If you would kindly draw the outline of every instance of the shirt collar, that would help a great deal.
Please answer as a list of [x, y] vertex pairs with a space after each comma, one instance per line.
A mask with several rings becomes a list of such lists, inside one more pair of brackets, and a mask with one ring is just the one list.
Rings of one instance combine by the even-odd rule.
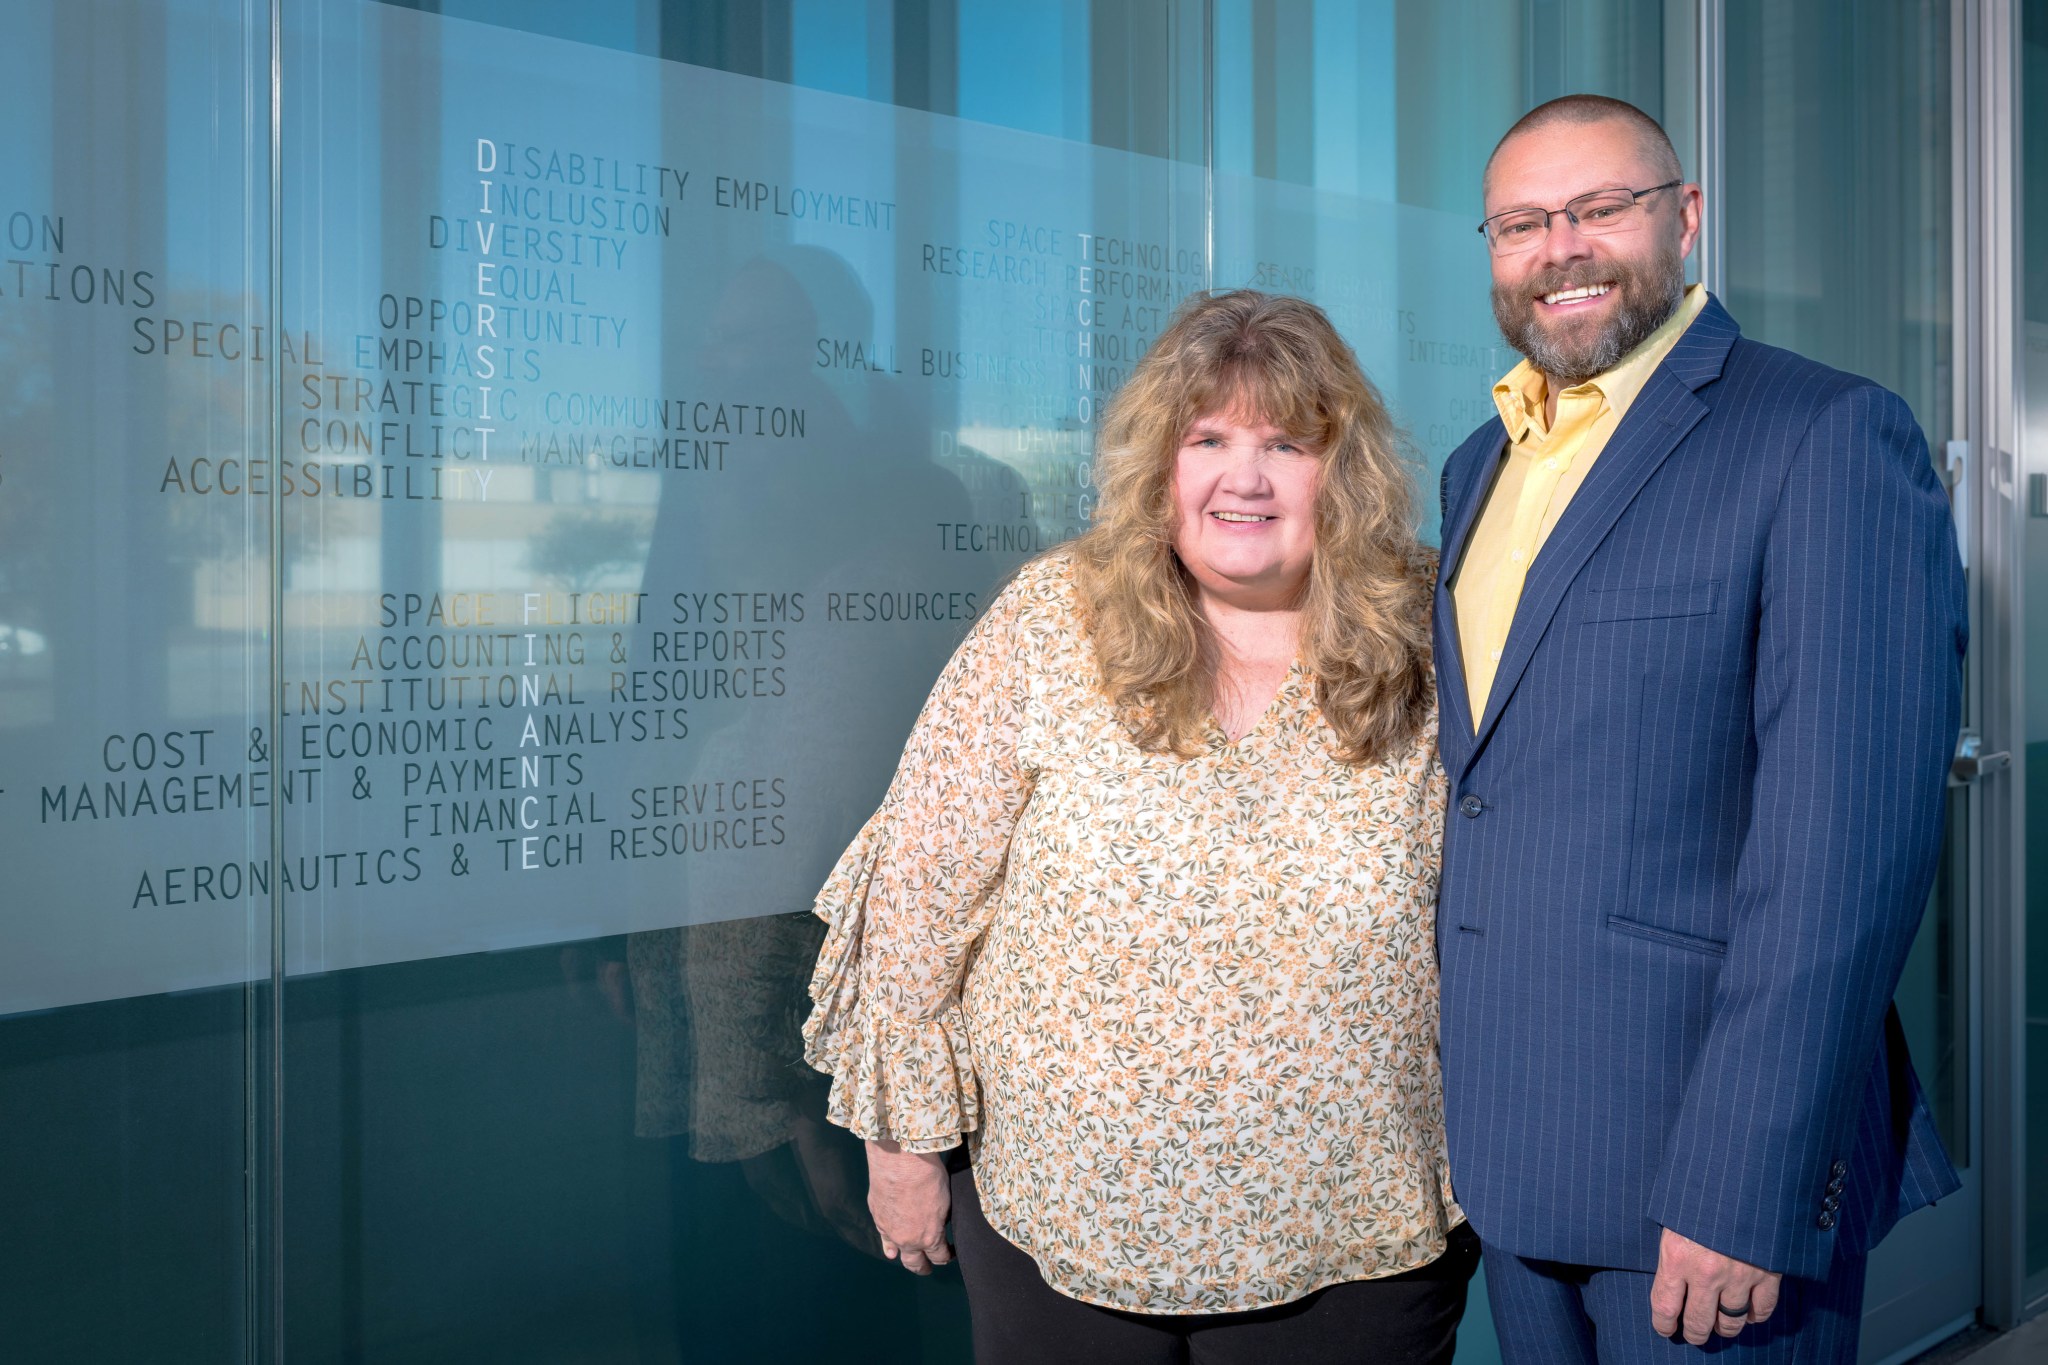
[[[1560, 398], [1597, 392], [1619, 421], [1683, 332], [1704, 308], [1708, 296], [1704, 285], [1694, 284], [1685, 289], [1680, 306], [1650, 335], [1609, 370], [1562, 392]], [[1493, 398], [1511, 444], [1523, 444], [1531, 435], [1541, 438], [1547, 431], [1544, 414], [1548, 386], [1543, 375], [1524, 358], [1494, 385]]]

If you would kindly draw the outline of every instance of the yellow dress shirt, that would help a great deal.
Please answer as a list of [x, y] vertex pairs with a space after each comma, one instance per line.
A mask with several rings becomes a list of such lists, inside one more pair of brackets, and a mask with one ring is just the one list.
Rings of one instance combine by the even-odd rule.
[[1461, 655], [1475, 731], [1483, 714], [1531, 564], [1640, 390], [1706, 304], [1706, 288], [1693, 284], [1671, 317], [1609, 371], [1559, 393], [1555, 422], [1546, 422], [1546, 379], [1525, 359], [1493, 387], [1494, 400], [1509, 437], [1509, 452], [1470, 537], [1453, 585]]

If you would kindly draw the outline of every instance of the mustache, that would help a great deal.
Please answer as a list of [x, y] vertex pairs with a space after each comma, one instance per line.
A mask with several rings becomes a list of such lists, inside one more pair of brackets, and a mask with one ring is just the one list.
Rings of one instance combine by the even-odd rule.
[[1523, 291], [1528, 297], [1538, 297], [1568, 289], [1593, 286], [1608, 283], [1619, 285], [1628, 281], [1629, 272], [1619, 266], [1610, 265], [1597, 267], [1587, 266], [1546, 270], [1524, 282]]

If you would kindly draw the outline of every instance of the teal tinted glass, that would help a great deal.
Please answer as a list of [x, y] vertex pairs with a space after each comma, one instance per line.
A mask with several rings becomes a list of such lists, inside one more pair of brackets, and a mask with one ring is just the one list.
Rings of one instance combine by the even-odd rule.
[[[1954, 429], [1953, 128], [1950, 114], [1951, 6], [1943, 3], [1875, 8], [1834, 2], [1779, 6], [1745, 2], [1727, 7], [1726, 302], [1746, 334], [1880, 382], [1907, 399], [1937, 463]], [[1979, 1299], [1978, 1242], [1971, 1028], [1968, 793], [1951, 791], [1946, 855], [1895, 999], [1910, 1053], [1950, 1156], [1965, 1170], [1965, 1194], [1918, 1214], [1872, 1257], [1866, 1293], [1866, 1342], [1894, 1350], [1971, 1311]]]
[[1415, 5], [1329, 2], [1277, 6], [1222, 0], [1216, 7], [1216, 283], [1302, 294], [1323, 306], [1352, 345], [1425, 464], [1420, 505], [1426, 537], [1436, 538], [1436, 474], [1457, 443], [1494, 414], [1490, 386], [1520, 358], [1503, 345], [1489, 306], [1488, 246], [1472, 229], [1483, 215], [1480, 178], [1495, 143], [1527, 109], [1562, 94], [1587, 91], [1627, 99], [1666, 123], [1683, 158], [1689, 153], [1692, 49], [1689, 26], [1666, 23], [1659, 7], [1615, 3]]
[[[1665, 7], [1615, 3], [748, 3], [285, 3], [280, 219], [270, 217], [269, 34], [244, 5], [20, 2], [0, 53], [10, 127], [38, 130], [0, 150], [0, 834], [12, 880], [0, 973], [0, 1201], [18, 1225], [0, 1296], [27, 1359], [265, 1358], [271, 1253], [282, 1250], [285, 1347], [295, 1360], [966, 1359], [958, 1277], [913, 1280], [875, 1255], [858, 1145], [823, 1120], [823, 1082], [797, 1062], [816, 923], [807, 897], [879, 794], [924, 688], [1004, 573], [1086, 522], [1090, 441], [1102, 405], [1184, 292], [1210, 282], [1304, 293], [1328, 306], [1431, 466], [1491, 413], [1486, 387], [1511, 364], [1488, 313], [1477, 174], [1498, 135], [1528, 106], [1573, 89], [1620, 94], [1665, 120], [1691, 169], [1690, 29]], [[286, 916], [283, 1093], [265, 1091], [266, 1018], [273, 899]], [[262, 1141], [282, 1106], [284, 1247], [270, 1246]], [[1814, 308], [1760, 285], [1753, 331]], [[1922, 405], [1929, 349], [1885, 372]], [[1484, 1302], [1474, 1302], [1463, 1359], [1490, 1358]], [[1923, 341], [1938, 299], [1899, 305]]]
[[256, 1127], [271, 957], [271, 814], [306, 793], [277, 759], [268, 732], [272, 590], [270, 505], [251, 496], [270, 428], [280, 336], [272, 315], [267, 115], [254, 93], [268, 87], [269, 28], [248, 5], [179, 0], [154, 6], [6, 4], [0, 55], [0, 313], [0, 864], [0, 1203], [14, 1232], [0, 1251], [1, 1352], [26, 1360], [235, 1359], [256, 1347], [268, 1280], [257, 1192], [267, 1165]]
[[337, 847], [395, 854], [387, 882], [330, 884], [295, 901], [288, 926], [287, 1328], [294, 1355], [546, 1362], [575, 1357], [964, 1360], [967, 1322], [956, 1271], [920, 1281], [883, 1259], [866, 1208], [863, 1144], [826, 1121], [827, 1081], [804, 1065], [799, 1031], [823, 924], [807, 912], [818, 885], [880, 798], [908, 729], [942, 663], [1008, 571], [1086, 523], [1092, 434], [1101, 404], [1203, 269], [1198, 30], [1180, 6], [817, 5], [506, 6], [326, 4], [287, 22], [287, 66], [323, 74], [287, 87], [286, 273], [301, 323], [331, 359], [292, 393], [285, 451], [317, 491], [294, 503], [285, 567], [284, 729], [337, 774], [336, 799], [287, 826], [288, 863]]
[[[1879, 382], [1906, 397], [1933, 452], [1952, 434], [1951, 189], [1947, 6], [1935, 5], [1880, 15], [1845, 5], [1743, 5], [1730, 8], [1728, 130], [1727, 303], [1746, 333]], [[1926, 1079], [1946, 1143], [1959, 1160], [1968, 1160], [1969, 1068], [1963, 975], [1967, 958], [1962, 860], [1950, 858], [1898, 997], [1916, 1063]]]

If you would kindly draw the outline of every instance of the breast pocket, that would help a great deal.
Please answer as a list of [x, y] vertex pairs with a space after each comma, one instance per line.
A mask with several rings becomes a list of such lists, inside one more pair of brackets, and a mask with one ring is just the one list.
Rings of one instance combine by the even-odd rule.
[[1582, 594], [1578, 620], [1583, 624], [1679, 618], [1708, 615], [1717, 610], [1721, 585], [1719, 579], [1692, 583], [1590, 589]]

